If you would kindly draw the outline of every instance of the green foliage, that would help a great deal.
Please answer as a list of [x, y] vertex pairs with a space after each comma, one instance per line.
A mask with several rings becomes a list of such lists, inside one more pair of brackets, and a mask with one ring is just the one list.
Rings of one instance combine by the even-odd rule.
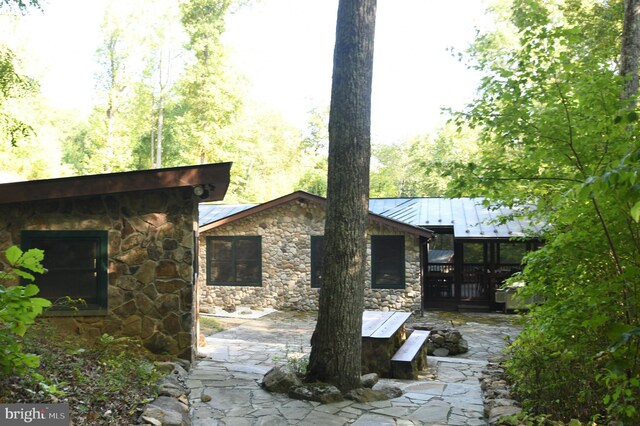
[[221, 42], [221, 37], [225, 29], [225, 18], [231, 6], [236, 2], [232, 0], [190, 0], [181, 4], [182, 17], [181, 21], [189, 37], [188, 50], [195, 58], [195, 62], [188, 66], [183, 77], [177, 84], [181, 99], [179, 108], [182, 112], [180, 131], [183, 138], [181, 142], [185, 144], [193, 159], [203, 162], [227, 161], [224, 157], [225, 134], [223, 129], [232, 123], [241, 105], [241, 100], [236, 89], [238, 82], [226, 64], [224, 47]]
[[306, 376], [309, 363], [309, 358], [308, 354], [305, 354], [303, 345], [301, 345], [297, 351], [292, 349], [288, 343], [285, 348], [285, 355], [282, 357], [273, 357], [273, 361], [277, 363], [283, 362], [287, 364], [291, 371], [301, 378], [303, 378]]
[[480, 36], [470, 51], [474, 66], [485, 73], [476, 102], [455, 117], [458, 124], [479, 128], [479, 150], [476, 159], [451, 166], [450, 195], [483, 195], [510, 205], [536, 203], [537, 211], [522, 214], [545, 225], [545, 247], [528, 256], [523, 273], [517, 279], [526, 281], [521, 297], [541, 296], [545, 301], [528, 313], [526, 327], [510, 350], [508, 371], [514, 390], [532, 416], [549, 415], [562, 421], [602, 419], [627, 424], [640, 424], [640, 415], [633, 404], [640, 398], [637, 384], [640, 377], [638, 337], [635, 332], [640, 325], [640, 248], [639, 231], [640, 205], [638, 125], [636, 112], [626, 110], [626, 102], [620, 99], [623, 83], [614, 66], [619, 55], [622, 12], [621, 0], [598, 2], [574, 0], [515, 0], [501, 3], [504, 21], [497, 32]]
[[451, 180], [451, 175], [445, 172], [452, 166], [473, 160], [477, 150], [476, 137], [477, 132], [465, 126], [458, 127], [450, 123], [441, 128], [434, 136], [427, 135], [412, 139], [403, 144], [374, 146], [372, 150], [373, 161], [371, 171], [371, 197], [440, 197], [444, 195]]
[[[24, 347], [40, 357], [40, 364], [30, 376], [0, 376], [0, 402], [29, 402], [38, 403], [67, 402], [71, 409], [71, 419], [74, 424], [109, 425], [134, 424], [138, 421], [141, 406], [155, 398], [156, 384], [161, 375], [148, 354], [136, 339], [116, 337], [104, 334], [95, 338], [86, 338], [58, 329], [46, 321], [39, 321], [24, 338]], [[110, 410], [111, 414], [104, 414]]]
[[12, 147], [17, 146], [20, 141], [32, 136], [34, 131], [32, 126], [19, 117], [9, 106], [11, 100], [22, 97], [34, 92], [37, 86], [33, 80], [19, 73], [16, 66], [17, 59], [13, 52], [0, 44], [0, 145], [8, 141]]
[[2, 347], [0, 354], [0, 374], [22, 374], [39, 365], [39, 359], [36, 355], [22, 352], [22, 338], [37, 316], [41, 314], [43, 310], [51, 305], [50, 301], [35, 297], [39, 291], [38, 287], [34, 284], [5, 286], [1, 283], [14, 282], [20, 279], [34, 281], [34, 276], [29, 271], [42, 274], [44, 270], [41, 263], [44, 255], [42, 250], [32, 249], [25, 252], [13, 245], [4, 253], [7, 261], [6, 270], [0, 271], [0, 347]]

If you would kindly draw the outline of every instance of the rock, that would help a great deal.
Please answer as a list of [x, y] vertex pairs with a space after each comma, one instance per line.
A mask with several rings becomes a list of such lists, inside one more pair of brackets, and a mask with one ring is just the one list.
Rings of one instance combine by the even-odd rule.
[[389, 399], [384, 391], [370, 389], [370, 388], [362, 387], [364, 388], [358, 388], [350, 391], [344, 395], [345, 399], [352, 400], [361, 403], [365, 403], [375, 401], [379, 401]]
[[448, 356], [450, 351], [448, 349], [444, 348], [438, 348], [433, 351], [433, 355], [436, 356], [440, 357], [444, 357]]
[[437, 356], [450, 356], [468, 352], [468, 344], [466, 340], [462, 338], [461, 333], [457, 330], [448, 330], [445, 329], [441, 330], [432, 330], [431, 334], [427, 342], [427, 353], [430, 355], [435, 355], [436, 350], [441, 349], [448, 349], [448, 355], [436, 355]]
[[489, 413], [489, 424], [494, 424], [498, 422], [502, 418], [508, 416], [518, 414], [523, 410], [521, 408], [513, 405], [506, 405], [504, 406], [497, 406], [491, 409]]
[[342, 401], [344, 399], [342, 393], [335, 386], [327, 384], [306, 384], [308, 385], [293, 386], [288, 393], [289, 397], [296, 399], [314, 401], [325, 404]]
[[156, 368], [160, 371], [164, 372], [165, 376], [161, 377], [156, 384], [158, 395], [178, 398], [183, 395], [188, 395], [190, 391], [185, 382], [188, 375], [187, 371], [178, 363], [166, 362], [160, 362], [156, 364]]
[[204, 402], [208, 402], [212, 400], [212, 396], [204, 392], [204, 389], [203, 392], [201, 394], [201, 401]]
[[382, 391], [386, 394], [387, 398], [388, 399], [392, 399], [397, 398], [403, 395], [403, 391], [400, 388], [392, 386], [386, 386], [381, 388], [378, 390]]
[[445, 345], [446, 341], [444, 334], [443, 336], [439, 331], [434, 334], [430, 334], [430, 339], [436, 347], [442, 347]]
[[188, 413], [188, 408], [175, 399], [165, 396], [161, 396], [154, 401], [146, 406], [141, 416], [141, 420], [155, 425], [159, 424], [165, 426], [186, 426], [190, 425], [190, 421]]
[[150, 424], [154, 426], [162, 426], [162, 422], [159, 420], [152, 417], [144, 416], [144, 415], [140, 418], [144, 423], [142, 424]]
[[176, 364], [182, 366], [186, 373], [191, 367], [191, 362], [187, 360], [183, 359], [178, 359], [177, 361], [176, 359]]
[[374, 385], [378, 383], [379, 379], [379, 375], [376, 373], [369, 373], [362, 376], [361, 377], [361, 383], [362, 387], [367, 388], [373, 388]]
[[262, 387], [269, 392], [286, 393], [294, 386], [300, 386], [302, 382], [292, 369], [287, 364], [282, 366], [277, 366], [268, 371], [263, 378]]
[[165, 396], [177, 398], [185, 394], [186, 390], [181, 386], [177, 386], [171, 383], [164, 383], [158, 386], [158, 396]]
[[164, 374], [168, 374], [172, 372], [176, 365], [172, 362], [156, 362], [155, 365], [156, 370]]
[[385, 386], [378, 389], [360, 388], [351, 390], [344, 395], [345, 399], [347, 399], [358, 402], [363, 403], [377, 401], [384, 401], [388, 399], [393, 399], [402, 396], [402, 389], [394, 386]]

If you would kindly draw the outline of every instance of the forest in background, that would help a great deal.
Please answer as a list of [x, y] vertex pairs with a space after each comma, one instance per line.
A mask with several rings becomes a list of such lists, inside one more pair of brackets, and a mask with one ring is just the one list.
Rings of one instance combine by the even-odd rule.
[[[35, 179], [233, 161], [231, 185], [225, 200], [229, 202], [263, 202], [296, 190], [304, 190], [320, 195], [326, 193], [328, 105], [319, 105], [307, 113], [307, 124], [303, 129], [287, 121], [282, 115], [248, 99], [245, 78], [230, 65], [222, 38], [227, 17], [239, 8], [252, 6], [252, 1], [238, 0], [135, 1], [110, 0], [105, 9], [100, 29], [101, 43], [95, 54], [97, 68], [93, 108], [85, 116], [51, 106], [40, 92], [38, 82], [29, 75], [28, 64], [34, 60], [11, 31], [3, 31], [0, 41], [3, 62], [11, 67], [11, 79], [4, 79], [0, 110], [0, 169], [5, 175], [2, 179]], [[447, 180], [439, 171], [448, 160], [465, 160], [474, 150], [475, 140], [470, 134], [458, 135], [451, 127], [433, 135], [420, 135], [396, 145], [377, 145], [373, 140], [372, 197], [443, 196]], [[5, 8], [0, 11], [0, 26], [15, 31], [24, 13], [47, 13], [45, 2], [41, 8]]]
[[[480, 34], [461, 58], [484, 75], [474, 101], [462, 111], [451, 111], [451, 122], [433, 135], [421, 135], [396, 146], [373, 146], [371, 196], [485, 196], [507, 205], [536, 204], [529, 216], [547, 225], [544, 247], [526, 257], [523, 273], [514, 279], [528, 283], [520, 295], [545, 299], [524, 317], [524, 330], [510, 349], [507, 372], [515, 397], [523, 403], [525, 424], [548, 424], [547, 419], [578, 419], [589, 424], [640, 424], [640, 247], [640, 145], [638, 141], [638, 65], [640, 61], [640, 1], [634, 0], [497, 0], [492, 10], [500, 23], [494, 31]], [[326, 106], [310, 111], [307, 128], [297, 129], [277, 115], [243, 101], [242, 79], [227, 66], [220, 37], [224, 30], [224, 15], [241, 4], [223, 0], [186, 0], [177, 8], [154, 6], [156, 13], [173, 13], [176, 19], [150, 19], [146, 35], [128, 33], [127, 19], [146, 19], [145, 15], [126, 15], [104, 21], [102, 47], [96, 52], [102, 71], [96, 80], [100, 100], [86, 121], [49, 108], [38, 95], [37, 83], [23, 72], [21, 52], [5, 45], [0, 52], [0, 168], [30, 178], [96, 173], [223, 161], [235, 161], [228, 201], [260, 202], [301, 188], [321, 195], [326, 187]], [[175, 24], [175, 32], [153, 26]], [[174, 36], [171, 40], [153, 35], [153, 31]]]

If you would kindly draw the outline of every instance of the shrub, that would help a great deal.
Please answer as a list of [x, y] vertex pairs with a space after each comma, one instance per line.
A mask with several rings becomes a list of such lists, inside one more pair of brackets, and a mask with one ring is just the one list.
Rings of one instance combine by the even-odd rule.
[[[39, 365], [39, 359], [37, 355], [23, 352], [22, 338], [37, 316], [42, 313], [43, 309], [51, 306], [50, 301], [35, 297], [40, 289], [33, 283], [34, 277], [29, 271], [39, 273], [46, 272], [41, 263], [45, 253], [38, 249], [31, 249], [25, 252], [12, 245], [5, 253], [7, 263], [4, 270], [0, 272], [0, 348], [0, 374], [22, 374]], [[30, 282], [25, 285], [14, 285], [20, 278]]]

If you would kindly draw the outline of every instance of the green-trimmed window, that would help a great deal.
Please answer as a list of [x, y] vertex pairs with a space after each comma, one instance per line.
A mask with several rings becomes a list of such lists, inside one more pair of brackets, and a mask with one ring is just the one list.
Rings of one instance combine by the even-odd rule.
[[324, 236], [311, 236], [311, 288], [321, 288], [321, 280], [322, 262], [324, 246]]
[[108, 297], [107, 285], [108, 245], [108, 231], [23, 231], [21, 237], [23, 250], [34, 248], [43, 249], [44, 255], [43, 266], [48, 270], [45, 274], [37, 275], [35, 281], [40, 289], [39, 296], [51, 300], [54, 304], [53, 311], [68, 310], [60, 303], [68, 297], [75, 300], [80, 299], [84, 302], [73, 304], [74, 308], [85, 311], [102, 311], [106, 313]]
[[262, 262], [261, 249], [261, 236], [227, 236], [223, 237], [207, 237], [207, 285], [249, 286], [262, 286], [261, 273]]
[[400, 289], [405, 287], [405, 240], [404, 236], [371, 236], [371, 259], [372, 281], [372, 288]]

